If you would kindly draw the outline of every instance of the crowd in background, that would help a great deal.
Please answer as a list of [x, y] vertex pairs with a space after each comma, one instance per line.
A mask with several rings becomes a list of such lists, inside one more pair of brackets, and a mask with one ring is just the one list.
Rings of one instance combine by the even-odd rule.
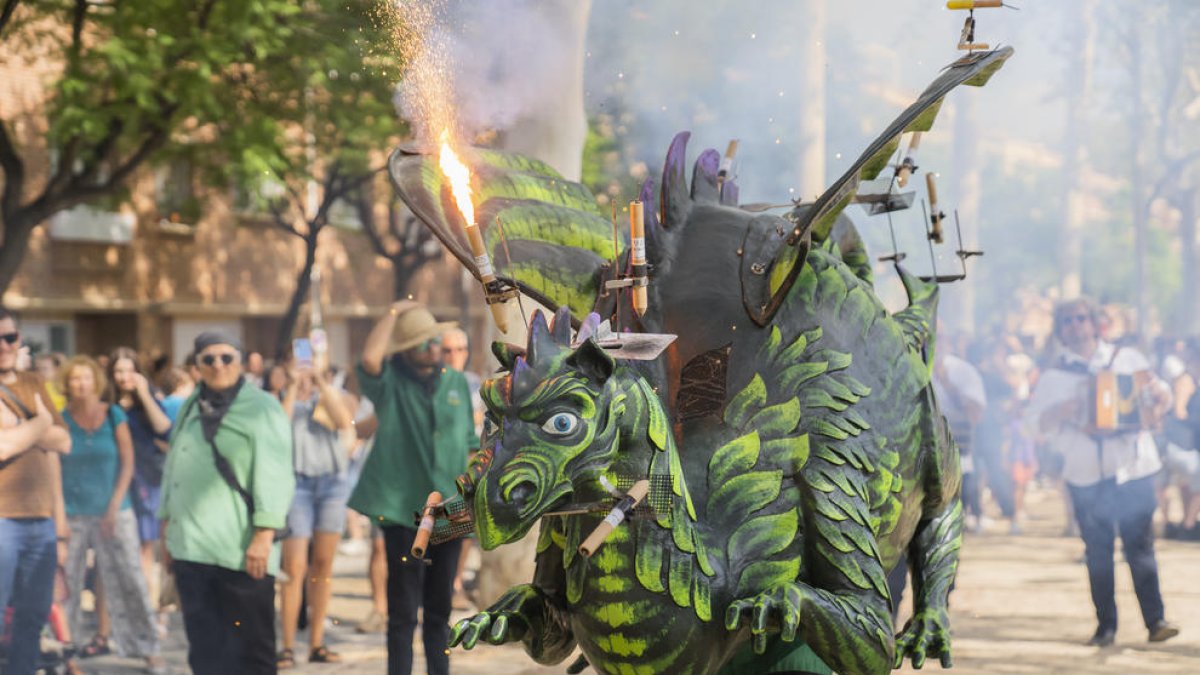
[[[270, 362], [224, 335], [203, 335], [181, 366], [152, 363], [128, 347], [101, 355], [26, 354], [14, 316], [0, 309], [0, 430], [18, 430], [0, 440], [0, 606], [10, 605], [9, 672], [23, 672], [15, 665], [45, 621], [27, 615], [41, 600], [22, 595], [22, 584], [49, 574], [54, 580], [51, 625], [59, 641], [78, 645], [74, 655], [82, 659], [115, 651], [145, 660], [148, 672], [165, 672], [160, 647], [171, 611], [199, 588], [229, 589], [194, 560], [171, 561], [160, 544], [172, 510], [166, 502], [188, 491], [168, 476], [171, 464], [185, 464], [189, 447], [195, 466], [175, 471], [193, 474], [219, 453], [238, 454], [235, 435], [221, 436], [218, 428], [238, 429], [239, 387], [253, 388], [255, 401], [275, 400], [292, 480], [246, 490], [220, 467], [205, 469], [246, 501], [251, 527], [229, 552], [231, 570], [249, 575], [260, 603], [271, 604], [269, 636], [259, 642], [263, 672], [296, 665], [298, 630], [307, 625], [307, 662], [332, 663], [341, 657], [326, 645], [324, 634], [336, 554], [370, 551], [371, 612], [357, 628], [362, 632], [389, 632], [389, 651], [409, 649], [399, 673], [411, 670], [411, 645], [419, 605], [439, 626], [448, 620], [452, 577], [455, 606], [466, 608], [463, 556], [458, 548], [417, 578], [397, 565], [412, 529], [399, 526], [419, 490], [370, 487], [381, 475], [394, 476], [393, 459], [379, 459], [360, 482], [379, 433], [402, 445], [396, 420], [379, 420], [376, 403], [404, 411], [403, 396], [424, 400], [437, 417], [439, 406], [469, 391], [471, 412], [450, 463], [441, 470], [451, 476], [465, 469], [466, 447], [482, 420], [477, 374], [438, 383], [438, 373], [467, 370], [467, 334], [401, 302], [377, 326], [356, 372], [320, 362], [285, 358]], [[967, 532], [995, 530], [997, 515], [1015, 535], [1026, 525], [1025, 495], [1033, 483], [1062, 492], [1068, 523], [1066, 536], [1083, 535], [1100, 626], [1092, 644], [1110, 643], [1115, 617], [1106, 617], [1105, 584], [1110, 584], [1114, 523], [1128, 548], [1140, 537], [1149, 550], [1141, 568], [1154, 569], [1149, 517], [1165, 537], [1200, 542], [1200, 338], [1158, 341], [1144, 358], [1133, 338], [1112, 336], [1112, 323], [1102, 310], [1087, 303], [1059, 305], [1052, 338], [1041, 346], [1013, 334], [972, 339], [940, 334], [933, 366], [936, 394], [960, 448]], [[1147, 484], [1155, 500], [1137, 528], [1128, 520], [1092, 522], [1088, 489], [1095, 484], [1064, 460], [1060, 427], [1049, 424], [1039, 398], [1071, 354], [1073, 335], [1090, 325], [1097, 345], [1111, 345], [1102, 367], [1129, 360], [1131, 369], [1152, 371], [1162, 414], [1147, 415], [1143, 434], [1155, 457], [1129, 484]], [[1173, 635], [1163, 618], [1155, 568], [1152, 589], [1145, 571], [1139, 596], [1152, 638]], [[251, 444], [268, 442], [271, 423], [252, 416], [243, 435]], [[192, 540], [178, 550], [203, 550], [195, 557], [220, 566], [224, 550]], [[192, 447], [176, 428], [200, 400]], [[201, 537], [184, 522], [172, 522], [174, 538]], [[42, 547], [42, 558], [17, 556], [17, 544]], [[277, 592], [282, 631], [277, 648], [273, 624]], [[37, 532], [17, 527], [33, 516], [46, 520]], [[200, 620], [185, 615], [189, 635]], [[435, 593], [428, 588], [430, 575], [440, 579]], [[426, 637], [436, 642], [440, 633], [427, 628]], [[388, 610], [403, 605], [403, 618]], [[261, 538], [261, 557], [251, 554]], [[243, 481], [254, 472], [238, 468]], [[431, 672], [446, 667], [430, 661]]]
[[[371, 611], [357, 630], [403, 635], [410, 647], [422, 590], [405, 589], [415, 600], [402, 625], [388, 611], [399, 602], [392, 586], [409, 573], [390, 571], [384, 544], [388, 531], [402, 531], [418, 502], [409, 493], [395, 498], [399, 510], [384, 517], [369, 489], [354, 495], [363, 516], [347, 507], [371, 454], [380, 424], [371, 397], [360, 394], [359, 382], [386, 401], [385, 382], [407, 367], [406, 355], [426, 363], [420, 383], [450, 380], [455, 414], [465, 409], [454, 457], [441, 471], [452, 478], [466, 469], [467, 449], [482, 420], [478, 375], [446, 374], [465, 369], [469, 352], [466, 333], [409, 303], [402, 313], [425, 319], [428, 325], [394, 327], [399, 311], [390, 312], [375, 345], [375, 370], [354, 372], [314, 359], [283, 358], [271, 363], [221, 333], [204, 333], [182, 365], [152, 364], [128, 347], [97, 356], [28, 353], [22, 346], [15, 316], [0, 308], [0, 374], [14, 380], [0, 387], [0, 428], [12, 427], [26, 433], [14, 442], [0, 434], [0, 550], [0, 606], [12, 605], [7, 643], [0, 645], [0, 672], [25, 673], [50, 656], [30, 652], [47, 619], [35, 609], [44, 599], [30, 598], [28, 617], [20, 590], [33, 572], [54, 579], [50, 626], [58, 643], [75, 647], [58, 654], [68, 672], [79, 672], [79, 660], [115, 652], [145, 660], [147, 672], [168, 672], [159, 651], [170, 613], [182, 604], [193, 672], [270, 672], [295, 666], [298, 629], [308, 627], [307, 662], [334, 663], [341, 659], [323, 639], [337, 551], [370, 551]], [[7, 524], [32, 514], [49, 530], [38, 535], [56, 552], [28, 555], [9, 545], [25, 533], [8, 531]], [[443, 623], [448, 623], [451, 604], [467, 607], [458, 548], [447, 566]], [[215, 658], [245, 634], [260, 631], [264, 639], [247, 640], [239, 661]], [[244, 513], [237, 499], [208, 497], [215, 483], [246, 500]], [[230, 604], [247, 612], [233, 615], [241, 634], [225, 635]], [[277, 584], [280, 632], [278, 652], [274, 631]], [[266, 605], [271, 613], [256, 620], [250, 608]], [[14, 488], [36, 474], [38, 481], [22, 492]], [[260, 535], [264, 542], [260, 561], [252, 554]], [[258, 463], [287, 461], [287, 469]], [[397, 425], [384, 417], [385, 433]], [[213, 605], [224, 593], [225, 609]], [[289, 468], [292, 481], [279, 478]]]

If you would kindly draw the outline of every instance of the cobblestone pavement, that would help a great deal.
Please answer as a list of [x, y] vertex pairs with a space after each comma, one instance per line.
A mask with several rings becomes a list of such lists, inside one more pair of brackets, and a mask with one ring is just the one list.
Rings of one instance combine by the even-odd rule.
[[[1061, 536], [1064, 521], [1057, 492], [1034, 489], [1029, 497], [1031, 517], [1022, 536], [1009, 536], [1006, 522], [987, 523], [983, 533], [967, 535], [956, 591], [951, 598], [954, 633], [954, 675], [1005, 673], [1121, 674], [1132, 673], [1200, 673], [1200, 590], [1195, 581], [1200, 564], [1200, 543], [1159, 541], [1158, 556], [1168, 617], [1183, 628], [1181, 636], [1157, 646], [1147, 643], [1126, 565], [1118, 564], [1118, 604], [1123, 617], [1115, 646], [1105, 649], [1083, 646], [1095, 627], [1082, 560], [1082, 542]], [[343, 556], [338, 561], [331, 615], [335, 620], [327, 640], [346, 660], [336, 665], [300, 664], [292, 673], [385, 673], [386, 653], [383, 635], [357, 635], [351, 626], [369, 611], [364, 556]], [[552, 668], [541, 668], [531, 662], [520, 647], [483, 645], [471, 651], [456, 650], [452, 657], [452, 672], [465, 675], [527, 675], [564, 672], [568, 662]], [[139, 662], [113, 656], [80, 662], [86, 673], [141, 673]], [[185, 647], [178, 615], [174, 615], [165, 655], [179, 673], [187, 672]], [[921, 672], [939, 671], [937, 663], [930, 663]], [[909, 666], [897, 672], [914, 673]]]

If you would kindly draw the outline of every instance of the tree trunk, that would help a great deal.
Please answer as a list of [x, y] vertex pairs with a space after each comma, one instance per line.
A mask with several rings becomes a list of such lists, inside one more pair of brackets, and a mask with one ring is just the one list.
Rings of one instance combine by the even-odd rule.
[[309, 294], [311, 283], [311, 274], [316, 262], [317, 239], [319, 234], [319, 228], [313, 229], [310, 223], [310, 236], [304, 238], [305, 244], [305, 259], [303, 267], [297, 275], [295, 288], [286, 311], [281, 320], [275, 348], [275, 357], [276, 361], [283, 359], [288, 353], [293, 335], [298, 321], [300, 310]]
[[563, 66], [563, 71], [556, 74], [556, 81], [563, 84], [555, 90], [554, 101], [542, 107], [535, 113], [527, 113], [504, 131], [502, 143], [504, 149], [528, 155], [545, 161], [569, 180], [579, 180], [582, 168], [582, 152], [587, 133], [587, 121], [583, 103], [584, 67], [588, 18], [590, 13], [591, 0], [555, 0], [538, 4], [535, 9], [548, 23], [552, 24], [561, 43], [571, 45], [569, 51], [560, 55], [559, 61]]
[[[570, 83], [556, 90], [557, 101], [544, 107], [538, 115], [528, 115], [502, 135], [502, 149], [522, 153], [547, 162], [570, 180], [578, 180], [581, 176], [583, 148], [587, 131], [586, 119], [583, 107], [583, 84], [586, 29], [591, 5], [590, 0], [558, 0], [539, 6], [543, 17], [555, 24], [565, 44], [571, 44], [569, 52], [562, 54], [558, 62], [570, 71], [556, 75], [558, 81]], [[538, 528], [534, 528], [523, 540], [491, 551], [481, 551], [481, 565], [476, 602], [482, 607], [489, 606], [511, 587], [532, 579]], [[507, 343], [524, 344], [526, 339], [524, 324], [510, 325], [508, 334], [502, 336]], [[501, 336], [487, 314], [485, 344]], [[537, 304], [526, 301], [524, 307], [531, 308]]]
[[805, 19], [797, 25], [799, 33], [795, 38], [795, 44], [799, 45], [800, 55], [797, 71], [797, 91], [801, 93], [800, 103], [797, 107], [798, 116], [794, 118], [799, 134], [799, 149], [796, 166], [797, 192], [796, 197], [811, 201], [824, 192], [827, 185], [825, 175], [826, 149], [826, 101], [825, 88], [827, 7], [826, 0], [806, 0], [799, 12]]
[[1197, 269], [1198, 256], [1197, 227], [1198, 208], [1197, 201], [1200, 197], [1200, 190], [1193, 189], [1183, 192], [1179, 205], [1181, 216], [1180, 227], [1181, 249], [1181, 314], [1177, 328], [1179, 333], [1189, 335], [1200, 333], [1200, 296], [1194, 291], [1200, 287], [1200, 276]]
[[[955, 209], [963, 227], [963, 247], [968, 250], [978, 250], [979, 239], [981, 188], [980, 165], [978, 154], [977, 103], [972, 91], [959, 93], [955, 106], [953, 179], [950, 186], [951, 203], [944, 205], [949, 216], [944, 223], [944, 242], [942, 250], [948, 252], [940, 258], [939, 273], [958, 273], [961, 269], [958, 259], [948, 253], [958, 246], [954, 215]], [[978, 277], [970, 267], [976, 260], [967, 261], [968, 268], [966, 280], [951, 286], [952, 290], [945, 297], [949, 300], [947, 313], [938, 315], [959, 333], [973, 334], [977, 321], [975, 303]]]
[[38, 223], [26, 213], [18, 213], [6, 219], [3, 225], [3, 242], [0, 246], [0, 299], [4, 295], [19, 270], [22, 261], [26, 253], [34, 229]]
[[1072, 5], [1073, 11], [1069, 10], [1068, 22], [1076, 31], [1068, 37], [1070, 60], [1066, 81], [1067, 89], [1067, 116], [1062, 149], [1065, 204], [1059, 243], [1060, 290], [1063, 298], [1076, 298], [1082, 293], [1082, 260], [1085, 225], [1084, 205], [1086, 196], [1083, 181], [1083, 169], [1086, 164], [1086, 140], [1088, 124], [1087, 116], [1095, 57], [1095, 0], [1084, 0]]
[[[1143, 62], [1140, 42], [1136, 33], [1130, 41], [1130, 60], [1132, 108], [1130, 120], [1130, 139], [1132, 146], [1129, 153], [1131, 176], [1131, 195], [1135, 266], [1133, 296], [1132, 301], [1136, 314], [1136, 331], [1138, 340], [1147, 340], [1149, 310], [1146, 285], [1147, 225], [1148, 204], [1144, 201], [1146, 191], [1144, 183], [1145, 178], [1143, 141], [1144, 129], [1144, 109], [1142, 92], [1143, 82]], [[1131, 26], [1130, 31], [1137, 30]]]

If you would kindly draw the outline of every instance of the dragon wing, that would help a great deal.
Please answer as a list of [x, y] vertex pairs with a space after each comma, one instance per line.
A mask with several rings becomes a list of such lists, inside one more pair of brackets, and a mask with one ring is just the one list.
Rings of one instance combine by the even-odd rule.
[[[565, 179], [546, 163], [520, 155], [485, 149], [472, 149], [461, 158], [470, 166], [475, 215], [488, 253], [499, 278], [552, 309], [567, 305], [574, 317], [584, 317], [591, 311], [603, 281], [601, 271], [614, 255], [612, 225], [599, 211], [593, 196], [585, 186]], [[439, 168], [436, 157], [399, 149], [389, 159], [389, 173], [400, 198], [477, 279], [481, 275], [466, 237], [463, 218], [454, 203], [446, 177]]]
[[805, 250], [810, 239], [820, 242], [826, 239], [838, 216], [854, 197], [862, 181], [874, 179], [881, 172], [897, 149], [902, 135], [912, 131], [926, 131], [931, 128], [946, 94], [959, 85], [983, 86], [1014, 52], [1010, 46], [995, 50], [972, 54], [947, 67], [941, 75], [928, 86], [918, 99], [898, 116], [879, 137], [874, 140], [851, 167], [810, 206], [800, 212], [791, 233], [775, 254], [769, 273], [760, 277], [764, 282], [744, 298], [745, 308], [759, 326], [768, 326], [803, 267]]

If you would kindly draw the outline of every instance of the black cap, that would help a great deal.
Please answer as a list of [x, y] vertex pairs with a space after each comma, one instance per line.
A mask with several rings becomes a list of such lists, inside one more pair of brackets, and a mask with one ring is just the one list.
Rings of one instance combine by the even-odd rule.
[[241, 341], [220, 330], [212, 330], [203, 332], [196, 337], [194, 343], [194, 353], [198, 354], [209, 346], [224, 344], [232, 346], [240, 352], [244, 351]]

